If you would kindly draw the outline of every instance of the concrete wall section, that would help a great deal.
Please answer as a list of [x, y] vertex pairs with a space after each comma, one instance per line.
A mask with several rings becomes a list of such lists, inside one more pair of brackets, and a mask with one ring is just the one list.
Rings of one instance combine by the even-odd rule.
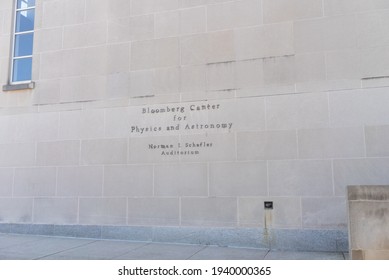
[[[178, 235], [194, 226], [217, 231], [227, 227], [239, 232], [255, 230], [262, 236], [272, 231], [274, 246], [290, 248], [290, 240], [312, 240], [319, 234], [337, 239], [335, 243], [314, 244], [321, 248], [332, 248], [347, 241], [330, 231], [343, 232], [347, 227], [346, 186], [352, 184], [389, 184], [389, 151], [386, 144], [389, 139], [389, 49], [388, 24], [389, 6], [385, 1], [317, 0], [192, 0], [129, 0], [37, 0], [33, 60], [33, 89], [0, 92], [0, 222], [16, 229], [15, 224], [89, 227], [104, 226], [105, 236], [115, 235], [117, 227], [164, 228], [167, 232], [170, 226]], [[4, 85], [8, 84], [12, 33], [13, 0], [0, 3], [0, 82]], [[273, 210], [264, 210], [264, 201], [273, 201]], [[166, 232], [156, 239], [169, 239]]]
[[351, 259], [386, 260], [389, 258], [389, 240], [387, 234], [389, 227], [388, 212], [389, 202], [389, 186], [369, 185], [371, 186], [348, 186], [349, 229], [350, 249]]

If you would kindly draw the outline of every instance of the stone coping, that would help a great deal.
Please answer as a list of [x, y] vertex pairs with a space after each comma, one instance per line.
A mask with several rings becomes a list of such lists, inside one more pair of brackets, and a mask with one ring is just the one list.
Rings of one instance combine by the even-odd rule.
[[351, 201], [359, 200], [380, 201], [389, 201], [389, 185], [356, 185], [352, 186], [348, 186], [347, 188], [348, 192], [348, 200]]

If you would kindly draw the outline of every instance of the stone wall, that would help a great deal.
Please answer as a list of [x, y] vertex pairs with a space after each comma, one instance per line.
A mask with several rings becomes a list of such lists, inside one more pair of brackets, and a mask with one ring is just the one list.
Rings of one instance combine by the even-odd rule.
[[[36, 0], [36, 11], [33, 68], [34, 89], [0, 92], [0, 222], [30, 224], [189, 227], [251, 229], [289, 230], [303, 234], [312, 231], [347, 230], [346, 186], [353, 184], [389, 184], [389, 109], [389, 2], [385, 0], [133, 0]], [[12, 0], [0, 2], [0, 82], [7, 84], [12, 23]], [[274, 201], [271, 220], [265, 220], [264, 201]]]

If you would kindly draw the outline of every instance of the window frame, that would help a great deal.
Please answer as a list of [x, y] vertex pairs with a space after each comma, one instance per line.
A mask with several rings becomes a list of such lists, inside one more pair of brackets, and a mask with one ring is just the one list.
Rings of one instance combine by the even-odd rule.
[[[32, 84], [32, 71], [33, 49], [35, 30], [35, 22], [36, 2], [33, 6], [25, 8], [18, 8], [18, 0], [14, 0], [13, 24], [11, 49], [10, 66], [10, 75], [9, 84], [10, 86], [15, 85]], [[30, 57], [31, 61], [31, 68], [30, 70], [31, 74], [31, 78], [29, 80], [15, 81], [15, 72], [14, 74], [16, 60], [20, 60], [25, 59]], [[33, 34], [31, 50], [31, 55], [15, 56], [16, 52], [16, 36], [25, 34]], [[17, 25], [18, 13], [24, 11], [29, 11], [33, 9], [34, 15], [34, 20], [32, 29], [27, 31], [23, 31], [17, 32]]]

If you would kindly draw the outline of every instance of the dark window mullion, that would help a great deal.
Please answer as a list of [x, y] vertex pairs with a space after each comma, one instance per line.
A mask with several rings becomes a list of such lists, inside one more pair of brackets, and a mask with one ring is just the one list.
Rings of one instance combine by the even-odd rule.
[[35, 6], [31, 7], [25, 8], [16, 9], [16, 12], [30, 10], [35, 9]]
[[19, 35], [31, 33], [34, 33], [34, 30], [28, 30], [30, 31], [17, 32], [16, 31], [14, 35], [16, 35], [14, 36]]

